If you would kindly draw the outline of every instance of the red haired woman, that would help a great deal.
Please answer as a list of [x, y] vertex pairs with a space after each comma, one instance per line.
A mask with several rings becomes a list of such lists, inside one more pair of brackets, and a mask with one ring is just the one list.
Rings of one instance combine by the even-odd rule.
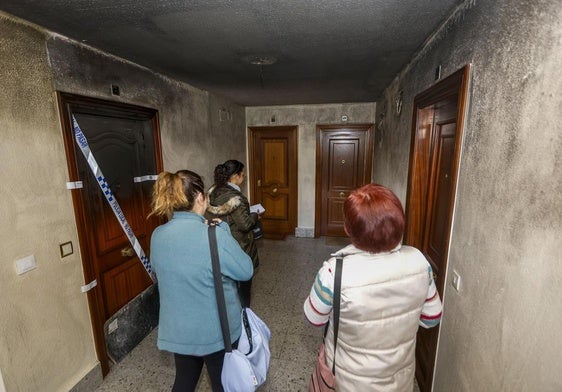
[[[419, 250], [401, 244], [405, 226], [404, 214], [399, 199], [388, 189], [378, 184], [368, 184], [352, 192], [344, 202], [345, 231], [353, 243], [333, 255], [344, 257], [342, 271], [340, 311], [335, 370], [337, 391], [412, 391], [415, 371], [415, 345], [418, 326], [427, 328], [437, 325], [440, 321], [442, 306], [432, 275], [431, 266]], [[334, 354], [332, 313], [335, 263], [336, 257], [332, 257], [323, 264], [316, 277], [310, 293], [304, 304], [304, 311], [309, 322], [318, 327], [329, 322], [325, 343], [326, 360], [328, 367], [332, 368]]]

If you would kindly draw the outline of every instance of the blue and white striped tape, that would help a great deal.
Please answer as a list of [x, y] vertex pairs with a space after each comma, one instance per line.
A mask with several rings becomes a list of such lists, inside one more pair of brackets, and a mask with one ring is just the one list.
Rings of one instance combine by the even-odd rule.
[[74, 135], [77, 144], [80, 148], [89, 165], [91, 170], [95, 177], [104, 195], [113, 211], [123, 230], [127, 236], [132, 246], [147, 272], [153, 281], [155, 281], [150, 262], [143, 250], [133, 231], [127, 221], [124, 214], [112, 192], [101, 170], [98, 165], [96, 160], [90, 149], [86, 138], [77, 122], [75, 117], [72, 115]]

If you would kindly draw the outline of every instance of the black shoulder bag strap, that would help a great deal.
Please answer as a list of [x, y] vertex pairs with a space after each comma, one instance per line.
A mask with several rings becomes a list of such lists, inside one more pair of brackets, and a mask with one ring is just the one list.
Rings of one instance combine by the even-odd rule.
[[229, 327], [227, 315], [221, 271], [219, 260], [218, 250], [216, 236], [216, 225], [211, 224], [208, 229], [208, 233], [214, 280], [215, 291], [219, 314], [225, 349], [226, 352], [232, 352], [232, 345], [230, 337]]
[[334, 336], [334, 352], [332, 370], [332, 372], [335, 376], [335, 364], [337, 340], [338, 333], [339, 327], [340, 305], [341, 295], [341, 283], [343, 263], [343, 256], [338, 256], [336, 260], [336, 264], [334, 286], [333, 309], [334, 314], [333, 318], [334, 326], [333, 330]]

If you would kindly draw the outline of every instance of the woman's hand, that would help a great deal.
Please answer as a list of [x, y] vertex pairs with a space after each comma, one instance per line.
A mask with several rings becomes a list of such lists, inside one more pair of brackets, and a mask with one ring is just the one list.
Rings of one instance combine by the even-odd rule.
[[218, 225], [223, 221], [219, 218], [213, 218], [211, 221], [207, 220], [205, 220], [205, 224], [210, 225]]

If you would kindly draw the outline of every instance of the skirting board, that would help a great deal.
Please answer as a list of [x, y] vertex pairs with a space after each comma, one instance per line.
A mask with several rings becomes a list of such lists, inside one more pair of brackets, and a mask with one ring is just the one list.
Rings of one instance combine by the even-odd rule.
[[296, 227], [295, 230], [295, 237], [314, 238], [314, 228], [300, 227]]
[[1, 370], [0, 371], [0, 392], [6, 392], [6, 391], [2, 375]]
[[99, 362], [68, 392], [88, 392], [95, 391], [102, 383], [103, 379], [101, 365]]

